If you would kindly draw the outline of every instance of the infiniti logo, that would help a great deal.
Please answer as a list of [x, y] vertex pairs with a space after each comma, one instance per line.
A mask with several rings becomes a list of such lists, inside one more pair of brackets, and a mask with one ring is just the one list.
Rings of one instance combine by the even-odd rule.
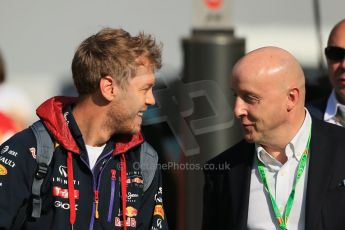
[[64, 118], [66, 121], [67, 125], [69, 125], [69, 122], [67, 117], [69, 114], [69, 112], [65, 112], [64, 114]]
[[67, 170], [66, 172], [67, 167], [65, 166], [60, 165], [59, 168], [59, 172], [61, 176], [66, 177], [67, 177]]

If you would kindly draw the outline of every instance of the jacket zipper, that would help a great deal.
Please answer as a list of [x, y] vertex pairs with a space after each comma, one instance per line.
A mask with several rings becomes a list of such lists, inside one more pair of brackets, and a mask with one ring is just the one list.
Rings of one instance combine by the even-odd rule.
[[94, 191], [94, 195], [95, 211], [95, 218], [98, 219], [99, 219], [99, 214], [98, 210], [99, 202], [99, 193], [98, 189]]
[[[93, 170], [91, 170], [93, 178], [93, 186], [94, 200], [93, 204], [92, 211], [91, 219], [89, 229], [92, 230], [94, 225], [94, 220], [99, 218], [98, 208], [99, 196], [99, 185], [101, 176], [104, 169], [107, 164], [111, 159], [113, 157], [110, 157], [104, 165], [103, 165], [98, 177], [98, 181], [94, 174]], [[107, 154], [105, 154], [102, 158], [98, 159], [95, 165], [97, 165], [97, 163], [110, 155], [111, 155], [112, 151], [111, 151]], [[88, 167], [88, 164], [82, 159], [82, 160]], [[97, 194], [97, 203], [96, 200], [96, 192]]]
[[111, 171], [111, 192], [109, 205], [108, 216], [108, 221], [110, 224], [111, 220], [113, 207], [114, 202], [114, 198], [116, 185], [116, 171], [117, 170], [113, 169]]

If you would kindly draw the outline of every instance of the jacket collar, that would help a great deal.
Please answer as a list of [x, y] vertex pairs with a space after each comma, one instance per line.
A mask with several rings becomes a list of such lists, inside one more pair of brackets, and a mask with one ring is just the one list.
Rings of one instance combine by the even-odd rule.
[[[39, 106], [36, 111], [37, 114], [54, 137], [55, 140], [67, 150], [76, 153], [80, 154], [80, 149], [85, 149], [85, 144], [81, 133], [73, 116], [72, 111], [72, 107], [78, 100], [78, 98], [70, 97], [59, 96], [49, 99]], [[127, 152], [130, 149], [140, 144], [144, 141], [143, 135], [139, 132], [139, 133], [132, 135], [115, 135], [112, 139], [115, 144], [113, 155]]]

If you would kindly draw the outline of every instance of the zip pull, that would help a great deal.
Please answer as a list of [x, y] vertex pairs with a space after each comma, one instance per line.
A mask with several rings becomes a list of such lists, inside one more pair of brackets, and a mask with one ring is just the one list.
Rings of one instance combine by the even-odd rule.
[[116, 180], [116, 171], [117, 170], [113, 169], [111, 171], [111, 178], [112, 180]]
[[99, 219], [98, 204], [99, 206], [99, 193], [97, 189], [95, 192], [94, 190], [94, 199], [96, 207], [95, 214], [95, 218], [98, 219]]
[[113, 207], [114, 203], [114, 199], [116, 183], [116, 171], [115, 169], [111, 169], [111, 183], [110, 198], [109, 202], [108, 217], [107, 219], [109, 223], [111, 222]]

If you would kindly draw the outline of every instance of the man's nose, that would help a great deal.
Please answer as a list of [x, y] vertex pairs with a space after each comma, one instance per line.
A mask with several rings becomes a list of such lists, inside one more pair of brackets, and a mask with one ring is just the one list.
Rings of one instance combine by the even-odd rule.
[[145, 101], [147, 105], [154, 105], [155, 103], [155, 99], [154, 97], [152, 87], [147, 94], [146, 97], [146, 101]]
[[235, 100], [234, 107], [233, 109], [235, 117], [240, 118], [245, 115], [246, 115], [246, 109], [244, 101], [238, 96], [237, 96]]

